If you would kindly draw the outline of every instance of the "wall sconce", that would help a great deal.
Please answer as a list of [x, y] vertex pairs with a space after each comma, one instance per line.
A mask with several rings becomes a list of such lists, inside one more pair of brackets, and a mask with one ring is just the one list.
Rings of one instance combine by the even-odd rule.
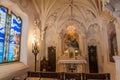
[[[37, 64], [36, 63], [37, 59], [37, 55], [39, 52], [39, 39], [37, 35], [37, 31], [36, 27], [35, 27], [32, 40], [32, 53], [34, 54], [35, 58], [35, 73], [36, 71]], [[35, 26], [37, 26], [37, 22], [35, 22]]]

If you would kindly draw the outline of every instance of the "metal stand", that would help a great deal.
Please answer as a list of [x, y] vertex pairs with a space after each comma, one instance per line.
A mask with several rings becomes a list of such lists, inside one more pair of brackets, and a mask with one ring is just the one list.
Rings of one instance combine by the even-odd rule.
[[35, 73], [36, 71], [37, 63], [36, 65], [37, 61], [37, 55], [39, 52], [37, 44], [35, 42], [35, 44], [32, 50], [32, 53], [34, 53], [35, 59]]
[[35, 55], [35, 73], [36, 71], [37, 64], [36, 63], [37, 59], [37, 55]]

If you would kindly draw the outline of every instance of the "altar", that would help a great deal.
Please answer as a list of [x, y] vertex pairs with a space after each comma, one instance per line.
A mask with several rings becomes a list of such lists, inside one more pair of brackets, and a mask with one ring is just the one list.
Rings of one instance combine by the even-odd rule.
[[[80, 36], [78, 32], [77, 34], [76, 27], [76, 26], [71, 25], [65, 28], [67, 29], [63, 30], [62, 31], [60, 37], [61, 35], [61, 43], [62, 41], [61, 49], [61, 53], [59, 53], [60, 55], [58, 57], [58, 64], [60, 65], [58, 65], [60, 72], [78, 72], [83, 73], [81, 72], [86, 72], [86, 62], [87, 64], [85, 53], [84, 55], [82, 47], [81, 43], [82, 45], [81, 38], [80, 39], [81, 35]], [[80, 46], [81, 44], [81, 48]]]
[[60, 72], [78, 72], [83, 73], [81, 72], [86, 72], [85, 68], [86, 62], [86, 60], [59, 60], [60, 70]]

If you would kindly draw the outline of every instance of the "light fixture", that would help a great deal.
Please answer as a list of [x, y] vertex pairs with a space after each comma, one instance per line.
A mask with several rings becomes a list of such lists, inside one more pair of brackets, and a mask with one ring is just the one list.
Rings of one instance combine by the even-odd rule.
[[73, 14], [73, 0], [70, 0], [70, 5], [69, 3], [70, 9], [70, 14], [71, 12], [70, 18], [70, 22], [67, 28], [67, 34], [71, 36], [75, 36], [74, 35], [76, 29], [73, 24], [72, 21], [74, 17]]
[[37, 65], [36, 63], [37, 57], [38, 52], [39, 54], [39, 38], [37, 36], [37, 29], [36, 29], [38, 26], [38, 21], [36, 21], [38, 20], [34, 21], [34, 25], [35, 25], [33, 34], [32, 43], [32, 53], [34, 54], [35, 58], [35, 71], [36, 73], [36, 69]]
[[74, 36], [76, 28], [75, 30], [75, 27], [73, 25], [69, 25], [67, 28], [67, 34], [71, 36]]

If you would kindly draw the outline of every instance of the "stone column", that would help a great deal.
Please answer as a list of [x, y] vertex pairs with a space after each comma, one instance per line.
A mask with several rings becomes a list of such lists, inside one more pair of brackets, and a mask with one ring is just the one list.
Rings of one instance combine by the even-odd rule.
[[120, 78], [120, 56], [113, 56], [114, 60], [115, 60], [116, 70], [116, 80], [119, 80]]
[[117, 55], [119, 55], [120, 53], [120, 36], [119, 38], [120, 30], [120, 23], [118, 21], [114, 21], [115, 26], [116, 30], [116, 34], [117, 44], [117, 52], [118, 50]]
[[40, 46], [41, 50], [40, 48], [41, 59], [43, 59], [43, 57], [46, 57], [45, 44], [46, 46], [45, 39], [45, 31], [42, 31], [41, 34], [41, 45], [40, 43], [41, 48]]

